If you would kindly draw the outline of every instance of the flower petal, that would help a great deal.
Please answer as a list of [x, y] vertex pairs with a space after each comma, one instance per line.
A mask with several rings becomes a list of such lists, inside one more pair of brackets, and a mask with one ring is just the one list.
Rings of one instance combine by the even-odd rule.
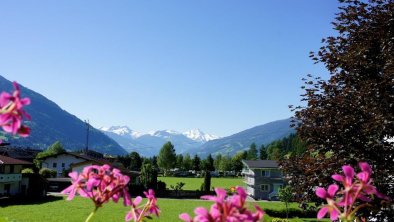
[[327, 214], [328, 210], [328, 208], [326, 207], [324, 207], [320, 209], [317, 215], [318, 220], [319, 219], [322, 219]]
[[328, 188], [327, 192], [330, 196], [332, 199], [333, 195], [334, 197], [339, 188], [339, 186], [335, 184], [331, 184]]
[[353, 178], [354, 176], [354, 168], [349, 165], [346, 165], [342, 167], [344, 173], [346, 177]]
[[360, 169], [365, 172], [371, 175], [372, 174], [372, 170], [369, 164], [365, 162], [360, 162], [359, 165]]
[[185, 213], [183, 213], [179, 215], [179, 218], [184, 221], [187, 222], [192, 222], [193, 221], [189, 214]]
[[325, 199], [327, 197], [327, 193], [325, 189], [320, 187], [318, 187], [315, 192], [317, 196], [323, 199]]
[[330, 218], [332, 221], [336, 221], [337, 220], [339, 216], [339, 212], [337, 210], [333, 209], [332, 210], [330, 213]]

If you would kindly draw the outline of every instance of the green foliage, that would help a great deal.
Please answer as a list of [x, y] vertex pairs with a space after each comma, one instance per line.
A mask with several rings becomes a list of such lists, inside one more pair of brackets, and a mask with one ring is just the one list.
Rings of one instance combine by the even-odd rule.
[[232, 169], [232, 162], [230, 157], [228, 156], [224, 156], [226, 157], [222, 157], [220, 161], [219, 170], [223, 172], [227, 171], [231, 171]]
[[293, 200], [294, 195], [293, 193], [293, 189], [289, 186], [287, 186], [279, 190], [279, 197], [280, 201], [287, 203]]
[[243, 165], [242, 160], [245, 159], [245, 155], [244, 155], [245, 153], [241, 151], [241, 152], [236, 153], [232, 158], [231, 160], [232, 170], [237, 171], [235, 172], [239, 172], [243, 169]]
[[66, 151], [63, 147], [63, 145], [59, 142], [61, 141], [57, 141], [51, 145], [45, 150], [41, 152], [39, 152], [33, 161], [33, 162], [37, 168], [41, 168], [42, 161], [47, 157], [53, 155], [66, 152]]
[[266, 160], [268, 157], [267, 153], [266, 148], [263, 143], [260, 147], [259, 152], [259, 158], [262, 160]]
[[250, 146], [249, 150], [247, 152], [247, 159], [250, 160], [257, 160], [258, 158], [258, 152], [257, 147], [255, 143], [252, 143]]
[[40, 168], [39, 174], [45, 178], [53, 178], [57, 176], [57, 171], [52, 169], [46, 168], [42, 168], [41, 170]]
[[166, 183], [160, 180], [157, 182], [157, 190], [160, 191], [164, 191], [168, 188], [167, 187]]
[[30, 168], [26, 168], [22, 170], [21, 173], [24, 174], [34, 174], [34, 170]]
[[138, 153], [134, 151], [132, 152], [131, 152], [128, 156], [130, 160], [130, 164], [128, 168], [132, 170], [139, 171], [141, 170], [142, 163], [142, 159], [139, 154], [140, 153]]
[[183, 186], [186, 184], [182, 182], [178, 182], [175, 186], [171, 185], [170, 186], [171, 189], [175, 191], [177, 197], [178, 195], [179, 197], [179, 192], [183, 190]]
[[177, 155], [176, 156], [176, 166], [175, 164], [176, 168], [181, 169], [183, 169], [183, 155], [181, 154]]
[[211, 176], [210, 171], [205, 171], [204, 179], [204, 183], [203, 184], [204, 188], [203, 191], [208, 192], [210, 191], [211, 187]]
[[150, 162], [145, 162], [142, 166], [141, 171], [141, 173], [140, 177], [142, 185], [147, 189], [152, 189], [156, 190], [157, 188], [157, 172], [156, 170]]
[[182, 165], [183, 165], [182, 169], [188, 171], [188, 170], [192, 170], [193, 162], [189, 154], [185, 154], [185, 156], [184, 156]]
[[192, 169], [196, 171], [200, 171], [201, 168], [200, 167], [201, 161], [200, 157], [196, 154], [193, 159], [192, 162]]
[[219, 171], [220, 170], [220, 166], [222, 158], [222, 155], [220, 154], [218, 154], [215, 159], [214, 161], [214, 165], [215, 169]]
[[289, 220], [287, 219], [277, 218], [273, 218], [271, 222], [289, 222]]
[[306, 145], [296, 134], [292, 134], [282, 139], [274, 141], [266, 146], [267, 159], [274, 160], [279, 160], [283, 159], [286, 155], [297, 156], [303, 155], [306, 149]]
[[200, 166], [201, 170], [208, 171], [214, 171], [215, 169], [214, 164], [214, 160], [211, 155], [210, 153], [205, 160], [204, 158], [203, 162], [202, 160]]
[[293, 189], [289, 186], [287, 186], [279, 190], [279, 199], [283, 202], [285, 202], [286, 206], [286, 218], [288, 218], [288, 204], [291, 200], [292, 201], [294, 195], [293, 193]]
[[49, 146], [45, 151], [49, 153], [56, 154], [62, 153], [67, 151], [63, 148], [63, 146], [60, 141], [56, 141], [56, 142]]
[[168, 142], [164, 144], [159, 153], [159, 155], [157, 159], [157, 163], [160, 168], [163, 169], [164, 173], [164, 175], [167, 175], [170, 169], [175, 167], [176, 161], [176, 155], [174, 147], [171, 142]]

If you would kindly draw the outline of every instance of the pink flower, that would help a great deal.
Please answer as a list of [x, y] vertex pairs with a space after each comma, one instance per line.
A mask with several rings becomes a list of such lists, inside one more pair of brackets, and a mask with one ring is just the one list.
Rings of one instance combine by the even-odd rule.
[[23, 109], [23, 107], [30, 104], [30, 98], [20, 98], [20, 89], [16, 82], [13, 83], [15, 91], [12, 94], [12, 95], [6, 92], [2, 92], [0, 95], [0, 125], [5, 132], [11, 133], [14, 135], [18, 134], [19, 136], [24, 137], [28, 136], [30, 133], [30, 129], [22, 124], [23, 118], [32, 119]]
[[157, 199], [156, 199], [154, 191], [151, 189], [149, 189], [148, 192], [144, 192], [144, 193], [148, 200], [146, 204], [142, 206], [139, 206], [140, 202], [142, 201], [142, 197], [140, 196], [136, 197], [132, 203], [131, 206], [131, 210], [126, 214], [125, 221], [135, 220], [133, 221], [138, 222], [145, 220], [143, 219], [147, 217], [148, 217], [152, 214], [156, 214], [154, 215], [159, 216], [159, 212], [160, 212], [159, 208], [157, 205]]
[[328, 204], [321, 208], [318, 213], [317, 217], [318, 219], [322, 219], [328, 213], [330, 213], [330, 219], [333, 220], [337, 220], [339, 216], [340, 212], [337, 205], [334, 200], [334, 197], [337, 192], [339, 188], [337, 185], [333, 184], [331, 185], [330, 185], [327, 191], [323, 188], [319, 187], [316, 190], [316, 195], [321, 198], [326, 200]]
[[194, 212], [197, 215], [193, 218], [189, 215], [185, 213], [179, 215], [179, 218], [186, 222], [236, 222], [240, 221], [249, 222], [253, 222], [258, 221], [262, 219], [264, 214], [263, 210], [256, 205], [256, 212], [252, 212], [246, 208], [245, 204], [247, 195], [243, 188], [237, 186], [236, 190], [236, 194], [228, 197], [225, 190], [220, 188], [215, 188], [216, 196], [203, 196], [200, 198], [204, 199], [214, 201], [214, 203], [209, 210], [202, 207], [196, 208]]
[[127, 186], [130, 177], [122, 175], [118, 169], [112, 169], [109, 165], [105, 165], [101, 166], [94, 165], [92, 166], [85, 167], [82, 173], [78, 175], [78, 172], [74, 172], [68, 173], [72, 180], [72, 185], [67, 188], [60, 193], [65, 194], [69, 194], [67, 200], [73, 199], [76, 193], [83, 197], [92, 199], [96, 207], [100, 207], [111, 199], [115, 202], [118, 202], [119, 198], [123, 197], [125, 206], [131, 205], [131, 198], [128, 191]]
[[[372, 169], [368, 163], [364, 162], [360, 162], [359, 165], [361, 171], [355, 175], [354, 169], [348, 165], [342, 167], [344, 175], [336, 174], [332, 175], [332, 178], [337, 181], [342, 183], [343, 187], [341, 191], [337, 192], [339, 188], [337, 184], [330, 185], [327, 191], [323, 188], [316, 188], [316, 195], [322, 199], [326, 199], [327, 203], [319, 211], [317, 217], [319, 219], [323, 218], [328, 213], [330, 213], [330, 219], [335, 220], [339, 219], [346, 221], [355, 221], [355, 217], [356, 213], [360, 208], [369, 206], [367, 204], [361, 202], [370, 202], [373, 195], [381, 199], [390, 200], [387, 196], [379, 193], [373, 183], [371, 177], [372, 173]], [[338, 194], [338, 197], [334, 197]]]

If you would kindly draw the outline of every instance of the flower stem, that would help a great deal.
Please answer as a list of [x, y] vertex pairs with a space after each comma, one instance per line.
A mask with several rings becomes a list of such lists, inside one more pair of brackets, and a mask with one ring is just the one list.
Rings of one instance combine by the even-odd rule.
[[89, 222], [93, 217], [97, 211], [98, 209], [98, 207], [96, 206], [93, 212], [90, 213], [90, 214], [85, 221], [85, 222]]

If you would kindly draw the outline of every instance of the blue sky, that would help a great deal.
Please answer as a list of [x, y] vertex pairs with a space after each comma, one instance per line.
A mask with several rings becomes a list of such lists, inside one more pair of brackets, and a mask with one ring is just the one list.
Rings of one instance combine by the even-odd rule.
[[93, 126], [127, 125], [135, 130], [146, 132], [151, 130], [171, 129], [183, 132], [194, 127], [215, 135], [226, 136], [267, 122], [290, 117], [289, 104], [299, 104], [302, 84], [301, 78], [310, 72], [328, 78], [323, 65], [314, 65], [308, 56], [310, 51], [318, 51], [323, 37], [336, 34], [331, 25], [339, 4], [335, 1], [285, 0], [235, 1], [231, 0], [203, 1], [133, 1], [129, 0], [109, 1], [78, 0], [56, 1], [25, 1], [3, 0], [0, 4], [0, 74], [10, 80], [15, 80], [52, 100], [64, 109], [82, 119], [89, 119]]

